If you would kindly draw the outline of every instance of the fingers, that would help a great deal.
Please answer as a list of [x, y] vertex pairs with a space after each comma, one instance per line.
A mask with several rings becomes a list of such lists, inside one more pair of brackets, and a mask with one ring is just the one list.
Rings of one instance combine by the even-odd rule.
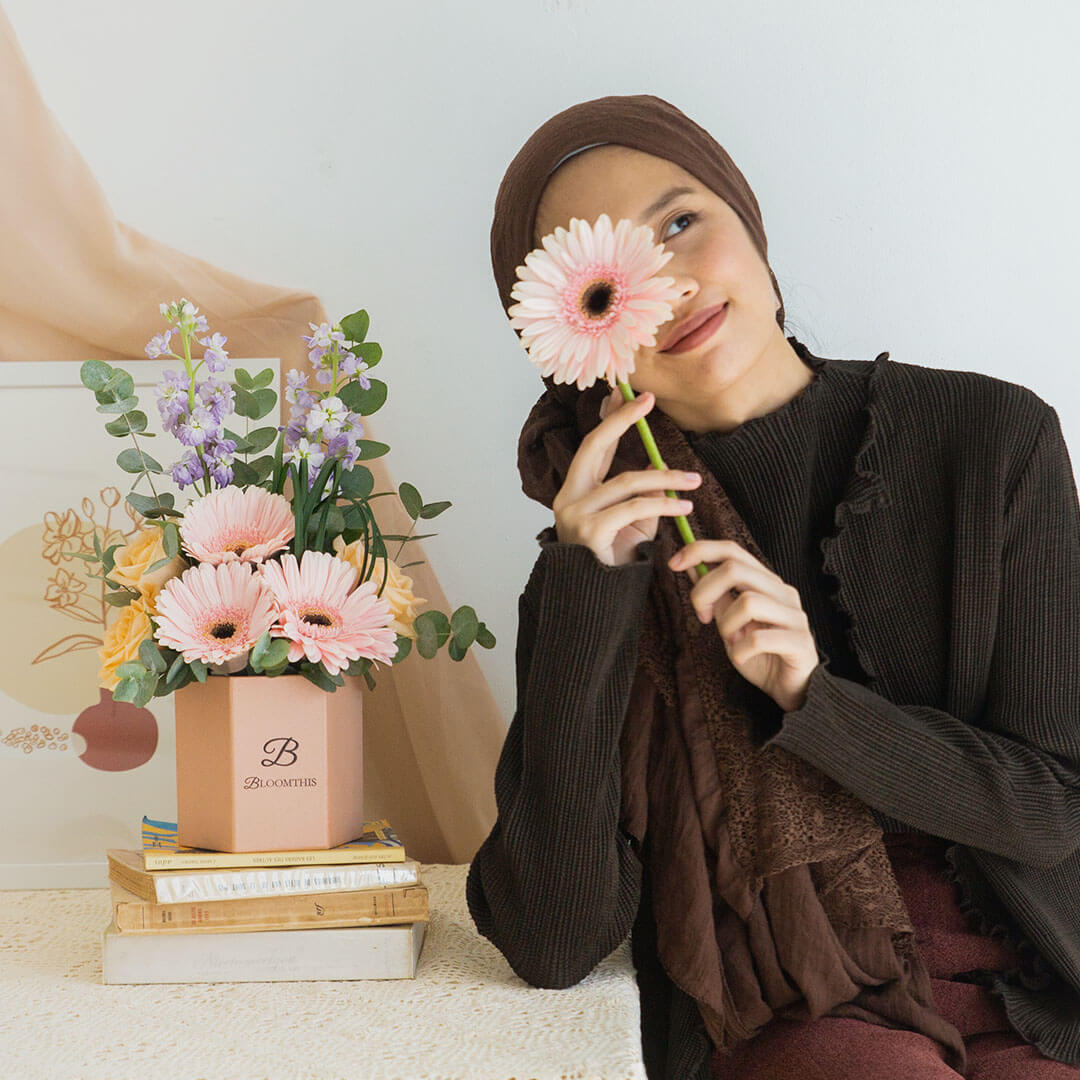
[[687, 514], [693, 509], [691, 500], [680, 500], [665, 496], [633, 498], [619, 503], [592, 515], [590, 519], [598, 533], [613, 534], [625, 526], [661, 516], [675, 516]]
[[667, 490], [692, 490], [701, 484], [700, 474], [675, 470], [650, 470], [625, 472], [599, 485], [578, 501], [577, 510], [583, 513], [595, 512], [636, 495], [661, 495]]
[[702, 577], [694, 579], [690, 599], [702, 622], [709, 622], [718, 612], [722, 619], [737, 605], [740, 610], [769, 611], [769, 622], [792, 626], [807, 625], [807, 619], [798, 590], [759, 565], [755, 567], [731, 559]]

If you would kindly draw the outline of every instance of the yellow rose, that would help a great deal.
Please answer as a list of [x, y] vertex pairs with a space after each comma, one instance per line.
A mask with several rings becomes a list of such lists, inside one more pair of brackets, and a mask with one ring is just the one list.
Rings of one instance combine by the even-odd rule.
[[[413, 581], [388, 557], [386, 561], [387, 580], [382, 592], [382, 598], [388, 601], [393, 618], [390, 626], [398, 634], [414, 640], [418, 637], [412, 625], [418, 611], [418, 606], [427, 601], [413, 595]], [[365, 550], [362, 537], [347, 545], [339, 535], [333, 540], [336, 557], [351, 564], [359, 571], [362, 565]], [[383, 559], [376, 559], [370, 578], [380, 588], [383, 584]]]
[[100, 686], [111, 691], [117, 686], [120, 680], [115, 673], [120, 664], [138, 659], [138, 650], [141, 642], [152, 636], [153, 629], [145, 601], [140, 597], [121, 609], [117, 618], [105, 632], [102, 647], [97, 650], [102, 663], [98, 676]]
[[119, 584], [138, 590], [142, 597], [152, 603], [163, 584], [183, 571], [187, 565], [180, 555], [175, 556], [169, 563], [148, 574], [148, 568], [165, 557], [161, 529], [155, 525], [139, 530], [129, 543], [114, 552], [114, 567], [108, 576]]

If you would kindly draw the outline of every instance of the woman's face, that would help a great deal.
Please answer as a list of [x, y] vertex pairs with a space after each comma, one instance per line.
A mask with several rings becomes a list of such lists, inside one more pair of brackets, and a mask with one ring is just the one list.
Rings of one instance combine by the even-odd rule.
[[[658, 327], [656, 347], [640, 346], [629, 381], [635, 392], [652, 391], [659, 407], [684, 429], [702, 431], [730, 427], [758, 410], [764, 388], [778, 363], [788, 363], [793, 352], [775, 318], [779, 303], [767, 267], [738, 215], [724, 200], [675, 163], [628, 147], [605, 145], [578, 154], [560, 167], [546, 185], [537, 210], [534, 245], [560, 225], [567, 229], [573, 216], [593, 223], [605, 211], [614, 225], [623, 217], [652, 229], [654, 239], [674, 254], [658, 273], [675, 278], [678, 293], [671, 320]], [[684, 352], [665, 353], [674, 326], [696, 312], [727, 303], [724, 319], [710, 337]]]

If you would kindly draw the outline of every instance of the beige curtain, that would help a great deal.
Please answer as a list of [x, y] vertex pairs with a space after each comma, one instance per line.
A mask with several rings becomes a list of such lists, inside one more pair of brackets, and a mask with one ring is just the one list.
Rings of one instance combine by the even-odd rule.
[[[145, 359], [144, 344], [163, 327], [157, 304], [186, 296], [206, 315], [213, 329], [226, 335], [231, 356], [280, 356], [283, 368], [307, 366], [306, 347], [299, 336], [327, 317], [319, 298], [308, 292], [247, 280], [159, 242], [116, 220], [89, 168], [41, 98], [9, 19], [0, 9], [0, 142], [5, 160], [0, 178], [0, 359], [8, 361], [84, 360], [90, 357], [129, 364]], [[368, 816], [387, 817], [402, 837], [410, 856], [430, 863], [469, 861], [494, 822], [493, 772], [506, 729], [472, 649], [463, 662], [451, 662], [444, 648], [434, 661], [412, 656], [396, 668], [380, 667], [376, 691], [365, 700], [365, 810]], [[410, 569], [416, 594], [447, 614], [460, 602], [448, 601], [429, 563]], [[406, 532], [409, 520], [402, 507], [380, 500], [380, 524], [388, 532]], [[378, 490], [397, 489], [381, 458], [372, 464]], [[409, 545], [412, 559], [426, 558], [419, 541]], [[507, 648], [510, 628], [501, 628], [500, 647]], [[446, 527], [468, 527], [449, 514]]]

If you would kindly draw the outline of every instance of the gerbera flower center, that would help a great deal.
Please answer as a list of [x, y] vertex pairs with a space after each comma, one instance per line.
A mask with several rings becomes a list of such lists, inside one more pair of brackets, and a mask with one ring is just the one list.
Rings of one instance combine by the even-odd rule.
[[234, 553], [239, 556], [251, 546], [251, 545], [243, 541], [234, 541], [234, 542], [227, 544], [224, 550]]
[[581, 307], [588, 317], [601, 317], [607, 312], [615, 292], [615, 287], [607, 281], [599, 281], [589, 285], [582, 296]]
[[210, 631], [210, 635], [215, 638], [221, 640], [229, 639], [235, 635], [236, 631], [236, 627], [234, 623], [226, 621], [215, 624]]
[[324, 611], [316, 609], [313, 609], [300, 612], [300, 617], [301, 621], [310, 625], [322, 627], [332, 627], [336, 624], [336, 620]]

